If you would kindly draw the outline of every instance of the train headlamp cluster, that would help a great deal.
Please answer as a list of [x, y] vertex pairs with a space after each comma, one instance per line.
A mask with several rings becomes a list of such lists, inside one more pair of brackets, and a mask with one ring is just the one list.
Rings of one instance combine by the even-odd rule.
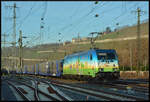
[[115, 64], [112, 65], [115, 67]]
[[99, 71], [103, 72], [104, 70], [104, 68], [100, 68]]
[[117, 68], [113, 68], [113, 71], [117, 71], [119, 69]]

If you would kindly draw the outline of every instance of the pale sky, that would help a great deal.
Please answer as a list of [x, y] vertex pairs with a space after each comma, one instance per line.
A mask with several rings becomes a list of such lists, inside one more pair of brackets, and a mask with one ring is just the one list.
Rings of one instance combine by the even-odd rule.
[[[26, 45], [27, 41], [31, 41], [31, 46], [34, 45], [41, 43], [54, 43], [59, 42], [59, 39], [61, 39], [61, 42], [68, 41], [66, 40], [71, 41], [71, 39], [78, 36], [78, 32], [81, 37], [88, 37], [91, 32], [101, 32], [103, 31], [107, 28], [105, 27], [109, 27], [113, 30], [117, 27], [115, 23], [119, 23], [120, 28], [122, 26], [136, 24], [137, 22], [137, 13], [132, 13], [132, 11], [134, 11], [139, 7], [140, 7], [142, 11], [146, 11], [146, 13], [142, 14], [141, 15], [141, 21], [147, 19], [149, 19], [149, 2], [147, 1], [126, 1], [128, 2], [122, 1], [100, 1], [96, 5], [94, 1], [47, 1], [49, 2], [44, 1], [38, 2], [40, 1], [14, 1], [16, 2], [10, 1], [2, 1], [1, 4], [1, 21], [2, 27], [1, 25], [2, 34], [6, 33], [10, 35], [5, 39], [9, 42], [12, 41], [13, 25], [13, 9], [8, 8], [5, 6], [12, 6], [15, 2], [17, 6], [16, 13], [17, 17], [16, 22], [16, 32], [17, 34], [16, 39], [20, 38], [19, 37], [19, 30], [22, 30], [24, 36], [28, 37], [29, 38], [23, 40]], [[41, 42], [38, 38], [40, 34], [40, 29], [41, 19], [42, 15], [44, 18], [44, 26], [43, 31], [42, 29], [43, 34]], [[100, 15], [97, 17], [95, 17], [95, 13], [96, 14]], [[60, 35], [58, 34], [61, 33]]]

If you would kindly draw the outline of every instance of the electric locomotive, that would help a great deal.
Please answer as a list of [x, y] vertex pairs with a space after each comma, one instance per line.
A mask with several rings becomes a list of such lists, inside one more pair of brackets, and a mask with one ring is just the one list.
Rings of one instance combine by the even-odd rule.
[[65, 56], [64, 59], [54, 61], [50, 61], [45, 63], [42, 63], [30, 66], [24, 66], [23, 71], [24, 74], [30, 74], [39, 75], [50, 76], [61, 77], [65, 78], [65, 77], [69, 78], [86, 79], [92, 78], [93, 79], [117, 79], [120, 77], [120, 73], [118, 61], [118, 58], [115, 50], [111, 49], [90, 49], [90, 50], [82, 52], [80, 52]]
[[119, 73], [120, 73], [118, 61], [118, 58], [115, 50], [111, 49], [92, 49], [90, 50], [73, 54], [69, 55], [64, 58], [63, 69], [63, 75], [79, 76], [84, 77], [94, 78], [109, 79], [118, 79], [120, 75]]

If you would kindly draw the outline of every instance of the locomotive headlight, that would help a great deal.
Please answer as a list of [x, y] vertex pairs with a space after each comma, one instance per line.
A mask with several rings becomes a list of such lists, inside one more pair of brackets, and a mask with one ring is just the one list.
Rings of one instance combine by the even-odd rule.
[[115, 64], [112, 65], [115, 67]]
[[104, 68], [100, 68], [99, 71], [103, 72], [104, 70]]
[[117, 68], [113, 68], [114, 71], [117, 71]]

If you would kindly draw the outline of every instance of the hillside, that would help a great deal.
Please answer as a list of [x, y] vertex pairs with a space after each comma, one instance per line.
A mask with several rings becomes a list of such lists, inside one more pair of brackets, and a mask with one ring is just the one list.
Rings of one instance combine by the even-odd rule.
[[[99, 39], [99, 40], [110, 39], [118, 38], [131, 37], [137, 36], [137, 25], [133, 25], [135, 26], [127, 27], [123, 28], [115, 32], [110, 33], [105, 35], [100, 36]], [[140, 30], [141, 34], [140, 32], [141, 36], [150, 34], [149, 33], [149, 22], [145, 22], [147, 23], [142, 23], [140, 26], [140, 27], [141, 32]]]
[[[30, 48], [24, 48], [23, 53], [23, 57], [26, 58], [32, 58], [30, 59], [39, 58], [50, 60], [60, 59], [64, 57], [65, 55], [65, 53], [63, 52], [59, 52], [59, 50], [62, 50], [66, 52], [66, 54], [70, 54], [75, 52], [87, 50], [91, 47], [91, 45], [87, 43], [88, 44], [68, 44], [64, 46], [62, 44], [60, 45], [49, 45], [51, 44], [44, 45], [39, 48], [37, 46]], [[134, 70], [136, 68], [137, 56], [136, 43], [136, 39], [130, 39], [132, 40], [128, 40], [116, 41], [106, 42], [96, 43], [96, 47], [102, 49], [115, 49], [117, 52], [119, 60], [119, 63], [121, 67], [129, 68], [132, 65]], [[131, 26], [133, 27], [129, 27], [121, 29], [118, 32], [120, 33], [114, 32], [110, 33], [110, 34], [103, 35], [96, 41], [102, 41], [108, 39], [126, 38], [126, 37], [130, 38], [131, 37], [136, 37], [137, 35], [137, 27], [135, 26]], [[146, 66], [149, 66], [148, 59], [149, 58], [148, 55], [149, 37], [145, 38], [141, 38], [141, 64], [142, 68], [149, 68]], [[141, 36], [150, 34], [149, 33], [149, 22], [148, 22], [141, 24]], [[24, 64], [30, 64], [37, 63], [42, 63], [40, 62], [33, 62], [31, 63], [31, 61], [24, 61]], [[55, 51], [53, 52], [37, 53], [39, 52], [37, 51]]]

